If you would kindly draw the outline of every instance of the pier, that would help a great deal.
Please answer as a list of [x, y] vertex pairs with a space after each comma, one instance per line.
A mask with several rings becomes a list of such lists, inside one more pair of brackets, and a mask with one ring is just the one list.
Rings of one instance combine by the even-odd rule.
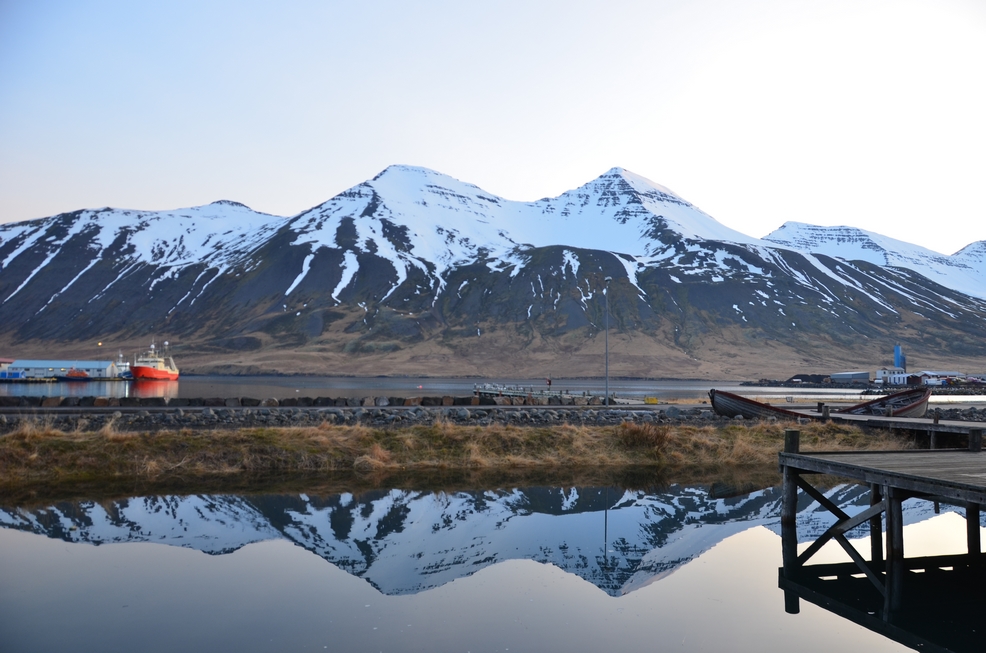
[[[979, 651], [986, 645], [986, 629], [981, 628], [981, 614], [986, 605], [982, 582], [986, 577], [986, 557], [982, 553], [980, 514], [986, 499], [986, 454], [982, 450], [983, 429], [966, 426], [969, 447], [962, 449], [916, 450], [888, 452], [800, 453], [798, 430], [790, 429], [785, 432], [785, 450], [778, 457], [783, 478], [782, 543], [783, 566], [779, 570], [779, 587], [784, 591], [786, 612], [798, 614], [802, 598], [913, 648], [934, 651]], [[967, 551], [959, 555], [906, 558], [901, 503], [913, 498], [963, 507], [966, 519]], [[825, 474], [855, 480], [870, 486], [870, 507], [853, 516], [847, 515], [807, 480], [812, 474]], [[799, 555], [796, 519], [799, 489], [835, 515], [836, 523]], [[809, 560], [828, 542], [835, 540], [852, 560], [843, 564], [808, 565]], [[869, 560], [848, 541], [846, 533], [859, 526], [869, 527]]]
[[986, 423], [955, 420], [943, 420], [935, 415], [935, 409], [928, 410], [930, 417], [904, 417], [864, 415], [856, 415], [845, 413], [829, 412], [825, 403], [819, 402], [817, 409], [794, 408], [793, 412], [801, 414], [807, 418], [828, 420], [838, 423], [844, 423], [869, 428], [919, 432], [923, 432], [931, 435], [940, 433], [967, 434], [972, 430], [986, 428]]

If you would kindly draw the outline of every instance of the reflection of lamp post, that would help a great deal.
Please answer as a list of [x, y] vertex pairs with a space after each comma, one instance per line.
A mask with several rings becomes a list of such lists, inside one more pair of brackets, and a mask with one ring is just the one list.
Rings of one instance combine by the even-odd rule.
[[604, 290], [605, 306], [605, 405], [609, 406], [609, 375], [608, 352], [609, 309], [608, 296], [608, 290], [609, 284], [612, 280], [611, 275], [604, 278], [605, 286]]

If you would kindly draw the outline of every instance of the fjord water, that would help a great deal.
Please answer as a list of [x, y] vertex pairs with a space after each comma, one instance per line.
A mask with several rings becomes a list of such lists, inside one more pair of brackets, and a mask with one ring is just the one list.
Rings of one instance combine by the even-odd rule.
[[[175, 381], [107, 381], [0, 384], [0, 396], [24, 396], [183, 397], [237, 397], [272, 398], [332, 396], [378, 396], [397, 397], [450, 395], [455, 396], [471, 396], [477, 384], [489, 383], [541, 390], [548, 388], [545, 379], [500, 379], [417, 377], [256, 376], [186, 375]], [[772, 396], [775, 401], [791, 395], [829, 396], [834, 398], [859, 399], [859, 390], [854, 388], [811, 389], [791, 388], [755, 388], [739, 386], [735, 381], [609, 379], [610, 391], [621, 397], [635, 398], [656, 397], [664, 401], [706, 399], [710, 387], [750, 395]], [[575, 393], [604, 394], [604, 379], [558, 379], [553, 382], [552, 389]]]
[[[906, 650], [902, 646], [803, 601], [800, 615], [786, 615], [777, 576], [781, 560], [778, 487], [741, 492], [729, 485], [670, 485], [644, 490], [597, 487], [431, 492], [394, 489], [324, 496], [304, 494], [163, 496], [0, 506], [0, 648], [5, 651], [303, 651], [765, 651]], [[955, 514], [934, 515], [930, 503], [905, 503], [905, 539], [913, 554], [961, 552], [965, 541], [964, 521]], [[832, 523], [832, 515], [805, 499], [798, 516], [802, 550]], [[869, 505], [864, 488], [838, 484], [825, 493], [851, 515]], [[817, 561], [845, 555], [826, 548]]]

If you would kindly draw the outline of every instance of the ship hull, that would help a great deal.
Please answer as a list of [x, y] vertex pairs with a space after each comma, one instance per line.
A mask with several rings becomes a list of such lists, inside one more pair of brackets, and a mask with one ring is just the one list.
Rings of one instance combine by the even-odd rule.
[[177, 380], [179, 375], [178, 372], [142, 366], [131, 366], [131, 373], [134, 379], [169, 380]]

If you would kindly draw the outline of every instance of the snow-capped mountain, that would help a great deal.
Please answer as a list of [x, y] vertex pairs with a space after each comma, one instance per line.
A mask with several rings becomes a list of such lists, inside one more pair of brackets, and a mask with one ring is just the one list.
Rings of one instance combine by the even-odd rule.
[[880, 266], [890, 266], [912, 270], [946, 287], [980, 298], [986, 298], [986, 242], [981, 241], [970, 245], [951, 256], [943, 255], [923, 247], [853, 227], [825, 227], [793, 222], [789, 221], [763, 239], [799, 251], [820, 254], [850, 261], [865, 261]]
[[[780, 535], [781, 492], [776, 487], [722, 498], [711, 487], [674, 485], [658, 493], [610, 488], [533, 488], [479, 492], [434, 493], [397, 490], [379, 491], [359, 496], [195, 496], [137, 497], [111, 502], [60, 503], [43, 509], [0, 508], [0, 527], [19, 529], [67, 541], [95, 544], [134, 542], [154, 542], [196, 549], [209, 554], [226, 554], [253, 542], [286, 538], [348, 572], [365, 579], [384, 594], [409, 594], [437, 587], [506, 559], [528, 559], [555, 566], [579, 576], [615, 596], [628, 593], [668, 575], [733, 534], [761, 525]], [[835, 521], [833, 515], [803, 494], [799, 502], [798, 529], [800, 542], [814, 541]], [[839, 485], [825, 494], [851, 516], [869, 507], [867, 490], [857, 485]], [[905, 523], [914, 523], [934, 515], [929, 502], [907, 502], [904, 508]], [[853, 536], [865, 536], [866, 525]]]
[[942, 356], [986, 356], [985, 246], [979, 242], [950, 257], [856, 229], [839, 242], [833, 231], [789, 224], [762, 241], [731, 230], [665, 188], [619, 168], [559, 197], [530, 202], [509, 201], [429, 169], [392, 165], [376, 177], [292, 218], [263, 215], [230, 201], [168, 212], [86, 210], [0, 227], [0, 334], [20, 340], [79, 342], [95, 338], [141, 341], [163, 333], [213, 361], [227, 352], [270, 348], [307, 348], [318, 356], [354, 357], [408, 350], [410, 358], [432, 357], [436, 347], [453, 354], [478, 351], [476, 340], [484, 335], [496, 352], [510, 352], [515, 372], [532, 344], [574, 354], [593, 345], [604, 321], [604, 292], [608, 276], [613, 329], [636, 338], [633, 361], [708, 360], [710, 350], [775, 343], [800, 361], [812, 347], [820, 347], [828, 358], [858, 360], [860, 343], [895, 341], [939, 348]]

